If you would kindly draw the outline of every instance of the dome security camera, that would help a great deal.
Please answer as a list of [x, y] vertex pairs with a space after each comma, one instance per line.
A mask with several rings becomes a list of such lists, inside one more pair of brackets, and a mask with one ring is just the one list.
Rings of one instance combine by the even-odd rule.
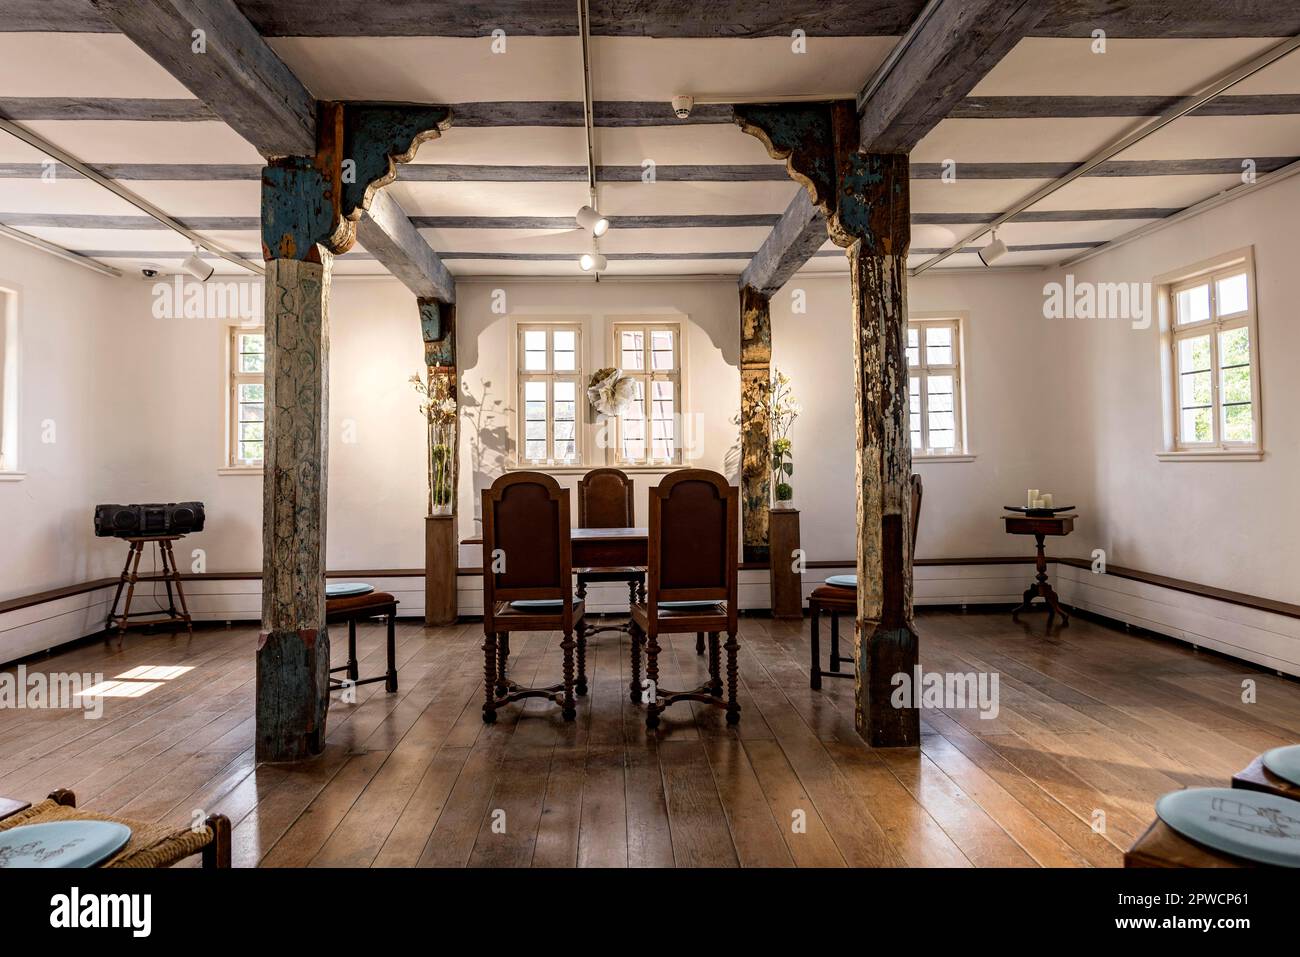
[[152, 279], [157, 277], [160, 272], [160, 267], [151, 263], [147, 263], [140, 266], [142, 276], [147, 279]]
[[687, 119], [691, 114], [693, 103], [693, 97], [688, 95], [679, 95], [673, 97], [671, 102], [674, 113], [678, 119]]

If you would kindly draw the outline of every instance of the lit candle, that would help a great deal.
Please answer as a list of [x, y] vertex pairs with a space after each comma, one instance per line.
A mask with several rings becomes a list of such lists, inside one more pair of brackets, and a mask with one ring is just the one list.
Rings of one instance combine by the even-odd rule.
[[1027, 489], [1027, 507], [1036, 507], [1036, 502], [1039, 495], [1039, 489]]
[[1042, 506], [1046, 508], [1050, 508], [1053, 507], [1053, 496], [1049, 493], [1043, 493], [1041, 496]]

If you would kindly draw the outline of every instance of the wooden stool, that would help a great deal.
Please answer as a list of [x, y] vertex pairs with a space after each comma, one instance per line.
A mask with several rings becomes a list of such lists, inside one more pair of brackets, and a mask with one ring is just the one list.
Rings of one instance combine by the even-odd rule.
[[[169, 624], [182, 624], [192, 636], [192, 619], [186, 604], [182, 583], [172, 546], [183, 535], [128, 536], [129, 549], [106, 620], [105, 632], [112, 632], [116, 625], [119, 644], [124, 639], [127, 629]], [[160, 610], [130, 611], [137, 583], [163, 581], [166, 587], [168, 607], [165, 613]], [[146, 545], [155, 544], [161, 567], [161, 573], [140, 576], [139, 567]], [[120, 615], [116, 610], [125, 588], [125, 604]], [[155, 616], [142, 621], [130, 620], [141, 616]]]
[[[840, 655], [838, 618], [842, 614], [848, 614], [852, 620], [856, 620], [857, 594], [855, 589], [829, 585], [824, 585], [815, 589], [809, 597], [811, 658], [810, 677], [810, 688], [820, 690], [822, 677], [852, 678], [853, 671], [842, 672], [839, 667], [843, 663], [853, 664], [854, 658]], [[822, 670], [820, 655], [820, 618], [823, 611], [830, 616], [831, 628], [830, 670]]]
[[1259, 755], [1245, 769], [1233, 775], [1230, 787], [1257, 791], [1294, 800], [1300, 800], [1300, 786], [1274, 774], [1263, 765], [1263, 755]]
[[202, 867], [227, 869], [231, 867], [231, 822], [224, 814], [209, 815], [200, 828], [180, 827], [139, 821], [77, 809], [74, 791], [59, 789], [35, 806], [0, 798], [0, 831], [31, 824], [81, 820], [108, 821], [123, 824], [131, 829], [131, 837], [124, 847], [99, 866], [117, 868], [150, 868], [169, 867], [196, 853], [202, 854]]
[[1156, 817], [1153, 822], [1124, 855], [1124, 868], [1238, 868], [1259, 866], [1252, 863], [1201, 845], [1183, 836]]
[[[326, 601], [326, 624], [346, 621], [348, 625], [348, 657], [345, 665], [330, 669], [331, 673], [330, 683], [332, 691], [350, 685], [360, 685], [384, 680], [386, 691], [392, 693], [398, 691], [397, 672], [395, 661], [395, 620], [398, 601], [390, 593], [372, 592], [367, 594], [330, 599]], [[359, 678], [356, 651], [356, 623], [360, 621], [383, 616], [387, 621], [387, 669], [386, 674], [363, 679]], [[346, 671], [346, 680], [332, 677], [333, 672]]]

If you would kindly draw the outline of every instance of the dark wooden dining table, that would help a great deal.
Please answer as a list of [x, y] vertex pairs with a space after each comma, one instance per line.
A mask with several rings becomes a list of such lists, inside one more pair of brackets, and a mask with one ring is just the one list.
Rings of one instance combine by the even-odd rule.
[[[647, 563], [648, 529], [631, 527], [619, 528], [571, 528], [572, 568], [608, 569], [632, 566], [643, 566]], [[482, 546], [482, 537], [463, 539], [464, 544]]]

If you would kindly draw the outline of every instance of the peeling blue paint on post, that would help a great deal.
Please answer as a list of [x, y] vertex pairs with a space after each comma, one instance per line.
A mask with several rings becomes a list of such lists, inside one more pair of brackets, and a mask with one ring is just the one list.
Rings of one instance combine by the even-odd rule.
[[262, 170], [262, 207], [261, 228], [264, 259], [279, 259], [318, 260], [317, 244], [326, 242], [335, 229], [335, 213], [329, 194], [329, 183], [309, 157], [289, 157]]
[[744, 131], [759, 138], [773, 158], [786, 160], [790, 175], [807, 188], [814, 203], [824, 208], [834, 194], [834, 159], [833, 155], [832, 102], [817, 103], [737, 105], [733, 107], [735, 120]]

